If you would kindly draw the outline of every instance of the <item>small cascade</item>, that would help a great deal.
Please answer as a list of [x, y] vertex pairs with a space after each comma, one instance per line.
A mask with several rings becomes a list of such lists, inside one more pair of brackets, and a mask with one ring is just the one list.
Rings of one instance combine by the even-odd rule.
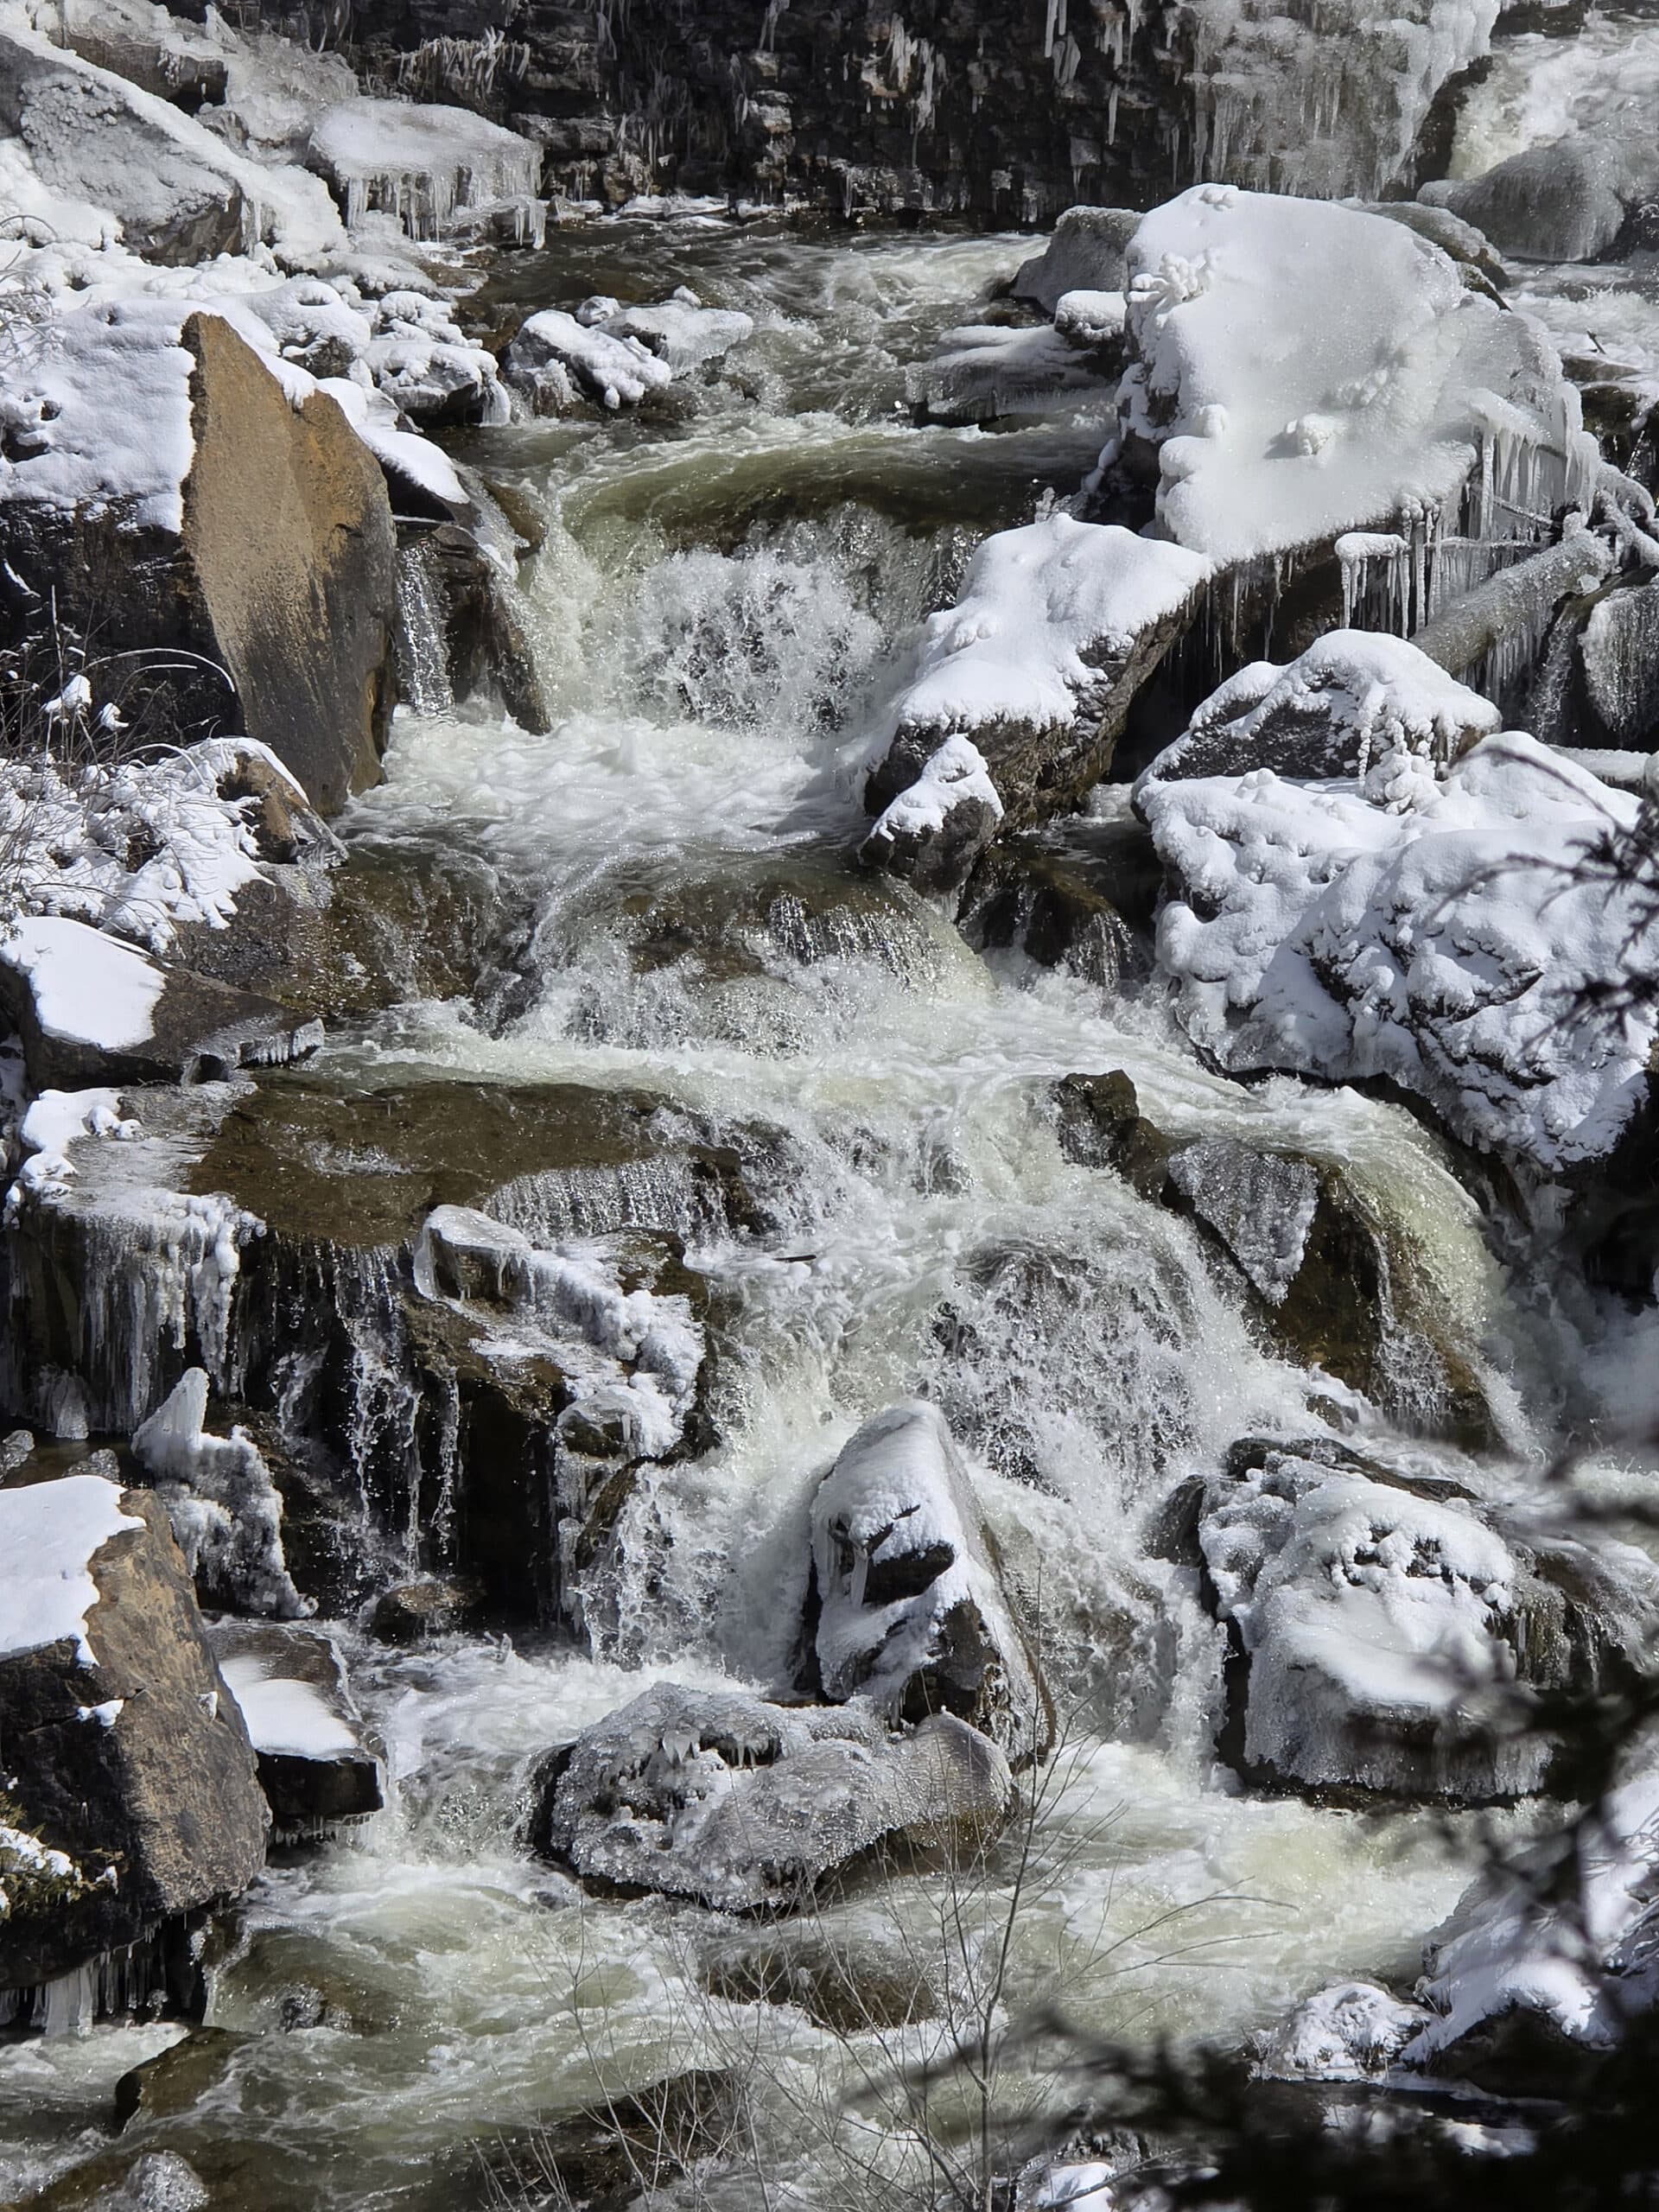
[[443, 595], [426, 546], [419, 543], [399, 552], [397, 585], [398, 683], [404, 702], [419, 715], [443, 714], [454, 706], [445, 636]]

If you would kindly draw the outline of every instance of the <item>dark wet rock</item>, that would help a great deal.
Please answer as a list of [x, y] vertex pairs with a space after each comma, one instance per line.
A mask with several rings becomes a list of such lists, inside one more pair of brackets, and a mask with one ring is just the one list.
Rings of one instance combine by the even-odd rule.
[[589, 1729], [546, 1762], [530, 1831], [535, 1848], [590, 1881], [626, 1890], [658, 1890], [734, 1912], [798, 1906], [821, 1882], [875, 1853], [949, 1852], [982, 1841], [1003, 1820], [1014, 1789], [1006, 1759], [987, 1738], [947, 1713], [897, 1736], [857, 1709], [785, 1708], [741, 1693], [695, 1691], [663, 1682]]
[[139, 2126], [189, 2115], [203, 2099], [226, 2082], [237, 2056], [251, 2042], [245, 2033], [198, 2024], [178, 2042], [118, 2077], [114, 2091], [114, 2124], [118, 2133], [137, 2123]]
[[893, 1720], [917, 1721], [933, 1713], [953, 1713], [997, 1742], [1017, 1768], [1043, 1756], [1053, 1738], [1053, 1710], [1034, 1655], [1009, 1605], [993, 1541], [978, 1509], [966, 1464], [939, 1409], [913, 1400], [871, 1418], [849, 1441], [817, 1490], [811, 1510], [812, 1574], [807, 1605], [812, 1660], [807, 1688], [832, 1701], [866, 1701]]
[[978, 950], [1014, 949], [1044, 967], [1063, 967], [1111, 994], [1141, 980], [1149, 970], [1148, 948], [1099, 884], [1112, 874], [1095, 863], [1093, 854], [1060, 842], [1015, 837], [995, 844], [979, 858], [962, 890], [957, 922], [968, 943]]
[[207, 1637], [226, 1684], [240, 1707], [257, 1758], [260, 1783], [271, 1809], [274, 1837], [280, 1841], [323, 1834], [378, 1811], [385, 1802], [380, 1761], [366, 1739], [339, 1646], [321, 1630], [224, 1618], [207, 1628]]
[[798, 1929], [786, 1924], [753, 1942], [720, 1945], [705, 1955], [702, 1972], [702, 1985], [714, 1995], [739, 2002], [766, 2002], [792, 2006], [836, 2034], [853, 2035], [936, 2018], [941, 2005], [928, 1962], [911, 1954], [901, 1937], [882, 1942], [831, 1929]]
[[380, 1643], [402, 1646], [416, 1644], [429, 1638], [475, 1628], [485, 1606], [486, 1589], [477, 1578], [450, 1575], [426, 1575], [396, 1584], [379, 1593], [372, 1605], [365, 1622], [366, 1632]]
[[1558, 1760], [1573, 1749], [1537, 1725], [1529, 1693], [1572, 1688], [1580, 1697], [1641, 1681], [1653, 1670], [1651, 1637], [1659, 1620], [1659, 1572], [1626, 1545], [1589, 1545], [1512, 1506], [1482, 1503], [1458, 1477], [1421, 1453], [1382, 1460], [1325, 1437], [1305, 1445], [1241, 1444], [1205, 1493], [1198, 1535], [1216, 1607], [1235, 1637], [1224, 1755], [1257, 1783], [1469, 1803], [1510, 1799], [1548, 1785]]
[[28, 1992], [92, 1967], [79, 2010], [128, 1994], [113, 1970], [99, 1981], [97, 1963], [242, 1891], [264, 1864], [268, 1819], [246, 1732], [205, 1639], [188, 1578], [158, 1500], [85, 1473], [0, 1493], [5, 1604], [0, 1639], [12, 1645], [0, 1659], [0, 1726], [7, 1775], [0, 1813], [0, 1859], [9, 1909], [0, 1925], [0, 1989]]
[[501, 2186], [519, 2196], [582, 2212], [590, 2206], [614, 2212], [667, 2190], [698, 2162], [720, 2156], [742, 2126], [743, 2089], [735, 2074], [711, 2069], [692, 2069], [608, 2098], [588, 2110], [550, 2119], [512, 2139], [474, 2145], [474, 2176], [480, 2164], [493, 2180], [499, 2164]]

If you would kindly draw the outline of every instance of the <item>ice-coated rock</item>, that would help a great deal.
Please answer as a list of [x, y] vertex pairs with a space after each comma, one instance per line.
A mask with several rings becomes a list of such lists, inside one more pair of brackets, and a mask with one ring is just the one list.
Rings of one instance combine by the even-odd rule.
[[271, 1810], [274, 1836], [280, 1841], [319, 1835], [373, 1814], [385, 1803], [380, 1762], [366, 1741], [340, 1648], [329, 1635], [309, 1628], [224, 1619], [207, 1626], [207, 1639], [228, 1688], [239, 1707], [257, 1759], [260, 1783]]
[[665, 302], [623, 307], [607, 302], [611, 311], [597, 320], [597, 326], [614, 338], [636, 340], [664, 362], [677, 378], [723, 358], [753, 335], [753, 318], [740, 310], [709, 308], [692, 293], [683, 287]]
[[[1098, 385], [1105, 371], [1116, 365], [1116, 346], [1122, 334], [1122, 313], [1115, 319], [1102, 307], [1092, 323], [1081, 309], [1065, 328], [967, 326], [946, 332], [934, 354], [906, 370], [906, 398], [923, 420], [950, 423], [969, 423], [1051, 411], [1060, 401]], [[1103, 301], [1109, 296], [1071, 294], [1069, 299]]]
[[[206, 1643], [189, 1581], [158, 1501], [87, 1472], [0, 1491], [0, 1737], [6, 1752], [0, 1808], [0, 1999], [27, 2017], [59, 2001], [42, 1991], [127, 1946], [162, 1941], [167, 1923], [241, 1891], [264, 1863], [268, 1817], [245, 1729]], [[64, 1997], [79, 2016], [97, 2003], [95, 1979]]]
[[1006, 1758], [988, 1739], [949, 1714], [935, 1714], [912, 1731], [893, 1736], [877, 1718], [854, 1710], [779, 1707], [743, 1693], [698, 1691], [662, 1682], [585, 1732], [547, 1764], [531, 1833], [535, 1847], [590, 1880], [696, 1898], [720, 1910], [742, 1911], [801, 1904], [821, 1880], [875, 1850], [969, 1847], [994, 1832], [1007, 1811], [1014, 1789]]
[[1338, 1080], [1386, 1075], [1425, 1099], [1459, 1138], [1552, 1169], [1605, 1154], [1643, 1097], [1656, 1020], [1649, 1014], [1604, 1024], [1593, 1002], [1625, 965], [1631, 915], [1623, 892], [1572, 874], [1575, 849], [1634, 818], [1637, 803], [1521, 733], [1484, 738], [1440, 777], [1425, 756], [1393, 750], [1374, 760], [1363, 783], [1301, 785], [1263, 769], [1185, 781], [1143, 780], [1135, 799], [1170, 875], [1171, 894], [1159, 920], [1158, 960], [1177, 984], [1179, 1013], [1192, 1036], [1232, 1071], [1279, 1067]]
[[160, 1489], [179, 1545], [205, 1604], [280, 1618], [295, 1618], [311, 1610], [294, 1586], [286, 1568], [281, 1530], [282, 1502], [257, 1448], [244, 1430], [234, 1427], [227, 1439], [209, 1435], [205, 1430], [209, 1380], [200, 1367], [188, 1370], [161, 1406], [134, 1432], [133, 1452]]
[[1570, 1831], [1548, 1838], [1478, 1878], [1425, 1946], [1425, 1974], [1417, 1989], [1432, 2017], [1402, 2051], [1402, 2063], [1503, 2090], [1557, 2094], [1585, 2054], [1611, 2049], [1633, 2016], [1659, 2002], [1659, 1916], [1652, 1899], [1659, 1861], [1659, 1778], [1649, 1767], [1626, 1781]]
[[550, 308], [528, 317], [502, 357], [507, 380], [525, 396], [534, 414], [559, 415], [584, 401], [596, 403], [612, 411], [635, 404], [673, 381], [674, 369], [636, 336], [615, 336], [602, 327], [585, 325], [571, 314]]
[[811, 1509], [813, 1646], [817, 1685], [832, 1701], [866, 1700], [890, 1719], [915, 1720], [940, 1711], [954, 1713], [994, 1738], [1018, 1767], [1042, 1756], [1053, 1736], [1053, 1714], [1038, 1663], [1013, 1613], [964, 1459], [941, 1412], [925, 1402], [911, 1400], [868, 1421], [843, 1448], [816, 1492]]
[[458, 215], [502, 202], [517, 203], [524, 238], [538, 235], [539, 219], [535, 202], [543, 163], [539, 147], [485, 118], [459, 107], [364, 98], [344, 102], [319, 117], [310, 137], [310, 161], [334, 188], [349, 227], [356, 229], [372, 210], [391, 215], [414, 239], [440, 239], [454, 226]]
[[1421, 188], [1421, 198], [1430, 205], [1447, 208], [1484, 233], [1503, 254], [1544, 262], [1589, 262], [1614, 250], [1635, 213], [1659, 195], [1659, 152], [1643, 130], [1615, 124], [1606, 128], [1576, 132], [1523, 149], [1471, 180], [1433, 181]]
[[1282, 1305], [1304, 1262], [1320, 1198], [1319, 1175], [1309, 1162], [1256, 1150], [1226, 1138], [1202, 1139], [1171, 1153], [1166, 1171], [1172, 1184], [1197, 1217], [1220, 1238], [1255, 1289], [1272, 1305]]
[[[1058, 811], [1105, 773], [1132, 700], [1194, 613], [1211, 567], [1204, 557], [1122, 530], [1057, 516], [987, 538], [976, 554], [957, 606], [930, 618], [911, 674], [885, 713], [866, 757], [865, 806], [880, 817], [917, 786], [938, 783], [948, 771], [930, 767], [938, 756], [988, 775], [1009, 824], [1018, 827]], [[912, 836], [939, 838], [955, 826], [932, 795], [926, 823], [905, 823]], [[963, 843], [959, 880], [984, 835]], [[865, 858], [880, 865], [881, 855], [867, 845]]]
[[1325, 1439], [1306, 1446], [1246, 1445], [1236, 1448], [1224, 1475], [1207, 1484], [1198, 1523], [1198, 1542], [1220, 1616], [1232, 1624], [1244, 1665], [1236, 1757], [1245, 1770], [1303, 1785], [1472, 1801], [1516, 1796], [1547, 1783], [1560, 1746], [1556, 1737], [1533, 1720], [1529, 1691], [1570, 1687], [1580, 1694], [1652, 1669], [1651, 1639], [1659, 1623], [1659, 1570], [1625, 1545], [1589, 1545], [1511, 1504], [1478, 1505], [1452, 1472], [1386, 1465]]
[[1128, 363], [1119, 396], [1123, 461], [1156, 487], [1156, 516], [1163, 535], [1227, 565], [1327, 547], [1342, 533], [1382, 531], [1428, 511], [1456, 519], [1465, 499], [1501, 496], [1537, 515], [1588, 495], [1599, 461], [1549, 341], [1530, 324], [1464, 287], [1454, 263], [1405, 227], [1350, 207], [1202, 184], [1179, 195], [1145, 218], [1128, 248]]
[[1405, 639], [1343, 628], [1327, 633], [1287, 665], [1253, 663], [1230, 677], [1194, 713], [1185, 734], [1159, 755], [1146, 772], [1148, 783], [1241, 773], [1266, 767], [1280, 776], [1304, 779], [1363, 778], [1373, 762], [1392, 752], [1408, 752], [1444, 766], [1503, 726], [1497, 708], [1452, 677]]
[[1424, 2028], [1430, 2016], [1422, 2005], [1403, 2001], [1370, 1982], [1349, 1982], [1332, 1986], [1310, 1997], [1255, 2040], [1256, 2071], [1274, 2079], [1357, 2082], [1373, 2078], [1393, 2067], [1404, 2046]]
[[1141, 220], [1140, 214], [1119, 208], [1076, 207], [1061, 213], [1042, 252], [1022, 263], [1013, 282], [1014, 297], [1032, 302], [1052, 319], [1063, 296], [1076, 290], [1120, 294], [1125, 287], [1125, 252]]

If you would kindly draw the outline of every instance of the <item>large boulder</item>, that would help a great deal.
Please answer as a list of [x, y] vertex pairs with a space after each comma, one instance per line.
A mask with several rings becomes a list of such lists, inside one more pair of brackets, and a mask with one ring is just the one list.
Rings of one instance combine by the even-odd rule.
[[1077, 290], [1121, 294], [1126, 288], [1126, 251], [1142, 219], [1138, 213], [1118, 208], [1077, 206], [1060, 214], [1042, 251], [1022, 263], [1011, 286], [1014, 298], [1031, 302], [1052, 319], [1063, 297]]
[[912, 1400], [874, 1416], [850, 1440], [816, 1491], [811, 1510], [812, 1573], [808, 1604], [812, 1657], [810, 1675], [820, 1694], [834, 1701], [864, 1700], [891, 1719], [915, 1721], [938, 1711], [955, 1713], [995, 1739], [1017, 1767], [1042, 1756], [1053, 1738], [1053, 1713], [1039, 1666], [1009, 1605], [993, 1546], [975, 1498], [968, 1467], [941, 1412], [926, 1402]]
[[1590, 262], [1615, 251], [1637, 213], [1659, 196], [1659, 154], [1643, 129], [1618, 125], [1578, 131], [1525, 149], [1473, 179], [1434, 181], [1421, 188], [1421, 199], [1431, 205], [1447, 209], [1484, 233], [1503, 254], [1548, 262]]
[[0, 486], [13, 587], [3, 617], [16, 639], [29, 639], [48, 605], [67, 633], [113, 639], [143, 660], [130, 690], [150, 729], [184, 738], [209, 734], [240, 716], [248, 735], [266, 744], [325, 814], [377, 778], [391, 702], [397, 579], [395, 532], [383, 472], [335, 401], [296, 372], [292, 400], [270, 363], [220, 315], [175, 301], [140, 298], [77, 308], [57, 319], [51, 344], [10, 372], [3, 403], [8, 425]]
[[242, 1715], [257, 1758], [260, 1783], [270, 1808], [276, 1840], [284, 1842], [325, 1834], [378, 1811], [385, 1802], [380, 1760], [368, 1743], [339, 1647], [325, 1632], [303, 1627], [226, 1619], [208, 1626], [207, 1638]]
[[546, 1763], [531, 1832], [536, 1848], [587, 1879], [617, 1887], [693, 1897], [721, 1911], [799, 1906], [823, 1880], [878, 1851], [947, 1851], [975, 1847], [996, 1830], [1012, 1802], [1013, 1784], [1006, 1758], [987, 1738], [949, 1714], [936, 1714], [912, 1731], [893, 1736], [880, 1720], [858, 1712], [776, 1706], [743, 1693], [698, 1691], [662, 1682], [585, 1732]]
[[0, 1993], [35, 1992], [130, 1946], [142, 1947], [128, 1972], [133, 1992], [164, 1962], [156, 1953], [172, 1925], [244, 1890], [264, 1863], [268, 1817], [246, 1730], [205, 1640], [193, 1592], [159, 1501], [88, 1472], [0, 1491], [0, 1730], [6, 1781], [0, 1802]]
[[[976, 552], [957, 607], [930, 618], [912, 672], [890, 707], [866, 765], [865, 807], [879, 817], [860, 852], [862, 861], [938, 888], [959, 883], [1001, 820], [1018, 828], [1063, 810], [1105, 775], [1134, 697], [1195, 614], [1211, 569], [1205, 557], [1109, 526], [1058, 516], [988, 537]], [[976, 810], [964, 830], [966, 803]]]
[[1242, 1668], [1235, 1674], [1232, 1756], [1248, 1775], [1305, 1788], [1467, 1802], [1509, 1799], [1545, 1785], [1561, 1746], [1535, 1721], [1528, 1692], [1571, 1688], [1583, 1694], [1640, 1679], [1652, 1670], [1652, 1639], [1659, 1621], [1659, 1572], [1628, 1546], [1594, 1549], [1503, 1508], [1479, 1505], [1455, 1475], [1370, 1460], [1327, 1438], [1305, 1446], [1244, 1445], [1206, 1489], [1198, 1520], [1198, 1543], [1219, 1616], [1230, 1624]]

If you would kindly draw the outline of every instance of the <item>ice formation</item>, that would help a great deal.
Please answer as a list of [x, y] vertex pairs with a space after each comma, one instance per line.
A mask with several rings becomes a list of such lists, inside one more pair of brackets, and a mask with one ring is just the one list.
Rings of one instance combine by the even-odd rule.
[[1201, 185], [1178, 196], [1145, 218], [1128, 250], [1129, 365], [1119, 398], [1123, 445], [1145, 453], [1156, 473], [1158, 528], [1178, 543], [1231, 565], [1325, 545], [1345, 533], [1456, 525], [1467, 499], [1478, 501], [1477, 534], [1528, 539], [1558, 505], [1589, 496], [1599, 460], [1548, 343], [1526, 322], [1465, 288], [1447, 256], [1401, 226], [1349, 207]]
[[51, 1198], [63, 1194], [77, 1171], [68, 1154], [71, 1147], [84, 1136], [129, 1140], [139, 1134], [137, 1122], [123, 1116], [118, 1095], [107, 1088], [97, 1087], [78, 1091], [43, 1090], [29, 1108], [18, 1128], [19, 1146], [25, 1154], [6, 1201], [5, 1217], [11, 1220], [28, 1196]]
[[1423, 2006], [1402, 2001], [1373, 1983], [1351, 1982], [1333, 1986], [1307, 1999], [1279, 2024], [1256, 2038], [1257, 2071], [1271, 2078], [1353, 2082], [1372, 2079], [1391, 2069], [1407, 2044], [1421, 2031], [1429, 2017]]
[[313, 158], [344, 194], [346, 227], [358, 230], [372, 210], [391, 214], [415, 239], [439, 239], [452, 227], [457, 214], [508, 201], [522, 203], [526, 236], [534, 220], [531, 209], [540, 183], [541, 150], [535, 144], [467, 110], [384, 99], [359, 99], [341, 103], [318, 119], [310, 139]]
[[[966, 423], [1030, 413], [1045, 414], [1068, 397], [1098, 386], [1100, 369], [1084, 347], [1112, 344], [1122, 335], [1122, 314], [1113, 319], [1108, 308], [1096, 308], [1097, 325], [1082, 310], [1063, 329], [1041, 326], [1033, 328], [971, 325], [948, 331], [930, 359], [912, 365], [906, 372], [906, 399], [932, 420]], [[1103, 301], [1109, 296], [1071, 294], [1072, 301]]]
[[1181, 782], [1142, 781], [1136, 798], [1174, 887], [1159, 920], [1159, 960], [1175, 983], [1180, 1015], [1197, 1040], [1234, 1071], [1275, 1067], [1338, 1079], [1386, 1075], [1427, 1099], [1459, 1137], [1552, 1171], [1605, 1153], [1638, 1104], [1659, 1018], [1641, 1010], [1602, 1021], [1593, 1003], [1604, 979], [1622, 971], [1631, 920], [1624, 892], [1573, 876], [1573, 860], [1594, 836], [1632, 822], [1637, 803], [1521, 733], [1484, 738], [1440, 777], [1423, 756], [1393, 750], [1374, 760], [1363, 782], [1294, 783], [1265, 768]]
[[63, 1641], [73, 1643], [81, 1665], [95, 1664], [88, 1624], [100, 1594], [89, 1565], [100, 1547], [124, 1529], [143, 1528], [143, 1522], [123, 1510], [121, 1487], [96, 1474], [73, 1474], [0, 1492], [0, 1660]]
[[257, 1447], [241, 1427], [233, 1427], [228, 1440], [210, 1435], [205, 1430], [209, 1379], [203, 1369], [188, 1369], [162, 1404], [135, 1429], [132, 1451], [161, 1490], [178, 1543], [206, 1600], [277, 1618], [297, 1618], [315, 1609], [296, 1590], [286, 1568], [281, 1532], [282, 1501]]
[[601, 327], [585, 325], [574, 315], [557, 309], [545, 309], [528, 317], [504, 357], [509, 378], [526, 389], [537, 414], [559, 414], [585, 397], [612, 410], [634, 405], [672, 380], [674, 370], [636, 337], [615, 337]]

